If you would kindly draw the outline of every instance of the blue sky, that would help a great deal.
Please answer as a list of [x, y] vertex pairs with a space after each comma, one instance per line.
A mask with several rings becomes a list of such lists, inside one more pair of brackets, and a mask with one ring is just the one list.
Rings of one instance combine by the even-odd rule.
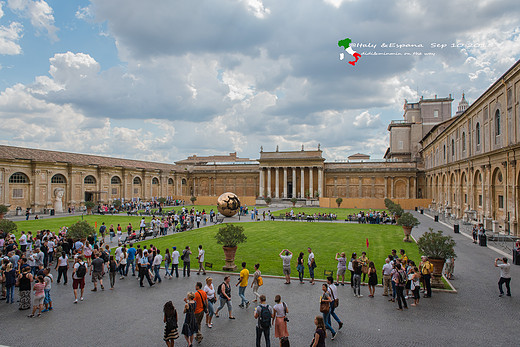
[[[298, 150], [303, 143], [308, 148], [316, 148], [319, 142], [327, 160], [343, 159], [356, 152], [369, 153], [374, 158], [381, 158], [388, 144], [387, 124], [393, 119], [401, 119], [404, 100], [415, 101], [420, 97], [454, 95], [453, 114], [464, 90], [470, 104], [520, 57], [520, 9], [514, 0], [440, 0], [435, 2], [418, 0], [377, 1], [373, 0], [301, 0], [296, 7], [291, 0], [175, 0], [67, 0], [0, 0], [0, 143], [21, 146], [169, 162], [191, 155], [223, 154], [235, 151], [242, 157], [257, 158], [260, 145], [266, 150]], [[355, 48], [363, 56], [354, 67], [339, 59], [338, 41], [347, 37], [357, 44], [363, 43], [377, 46]], [[424, 47], [383, 47], [384, 44], [408, 45]], [[401, 54], [397, 56], [370, 55], [366, 52]], [[432, 43], [447, 44], [445, 48], [431, 47]]]

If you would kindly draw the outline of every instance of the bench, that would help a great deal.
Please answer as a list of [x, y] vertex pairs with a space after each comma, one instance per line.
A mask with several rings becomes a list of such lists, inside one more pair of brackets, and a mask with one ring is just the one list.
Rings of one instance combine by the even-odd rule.
[[146, 229], [144, 233], [140, 233], [137, 238], [139, 242], [140, 241], [145, 240], [147, 236], [148, 237], [153, 236], [153, 231], [151, 230], [147, 231]]
[[332, 270], [324, 270], [324, 276], [327, 277], [333, 277], [334, 271]]
[[205, 268], [207, 269], [209, 269], [207, 268], [212, 269], [213, 265], [213, 263], [207, 262], [205, 262]]
[[224, 219], [224, 217], [216, 217], [215, 220], [214, 224], [217, 225], [215, 224], [223, 223]]

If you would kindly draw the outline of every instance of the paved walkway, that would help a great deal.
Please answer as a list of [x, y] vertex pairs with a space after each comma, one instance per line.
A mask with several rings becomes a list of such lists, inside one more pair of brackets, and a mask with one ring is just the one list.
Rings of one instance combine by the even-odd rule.
[[[520, 266], [512, 266], [512, 297], [499, 298], [497, 286], [499, 271], [493, 267], [493, 261], [498, 255], [494, 250], [474, 245], [468, 238], [423, 215], [413, 212], [422, 224], [413, 230], [413, 236], [417, 238], [430, 227], [452, 235], [457, 242], [454, 284], [459, 294], [435, 293], [431, 299], [421, 299], [420, 306], [401, 312], [396, 310], [396, 304], [389, 303], [381, 294], [382, 288], [376, 288], [376, 298], [367, 298], [368, 288], [362, 287], [363, 298], [354, 298], [349, 286], [339, 287], [340, 305], [336, 312], [346, 323], [334, 342], [327, 338], [327, 346], [363, 346], [382, 345], [405, 346], [484, 345], [517, 346], [520, 336], [519, 326], [520, 296]], [[74, 306], [71, 285], [53, 284], [52, 294], [55, 309], [39, 318], [27, 319], [27, 311], [18, 311], [16, 304], [10, 306], [0, 301], [0, 344], [11, 346], [37, 345], [42, 346], [89, 346], [110, 344], [120, 346], [163, 346], [162, 304], [170, 299], [180, 311], [186, 291], [193, 289], [197, 280], [203, 279], [195, 274], [188, 278], [165, 280], [153, 287], [140, 288], [134, 277], [116, 281], [115, 291], [91, 292], [92, 284], [87, 281], [85, 300]], [[274, 295], [280, 294], [289, 307], [289, 329], [291, 344], [295, 346], [309, 346], [314, 331], [313, 317], [319, 313], [320, 285], [298, 284], [284, 285], [283, 280], [266, 278], [260, 292], [267, 295], [269, 304], [273, 303]], [[253, 317], [253, 307], [238, 309], [238, 291], [233, 287], [233, 303], [236, 320], [228, 320], [225, 311], [215, 322], [213, 329], [203, 328], [204, 339], [201, 346], [254, 346], [256, 321]], [[222, 282], [222, 275], [214, 275], [216, 285]], [[182, 336], [175, 345], [186, 346]], [[245, 294], [250, 299], [254, 298], [249, 287]], [[277, 345], [272, 328], [271, 339], [273, 346]], [[184, 319], [180, 313], [179, 320], [182, 325]], [[237, 283], [235, 276], [231, 283]]]

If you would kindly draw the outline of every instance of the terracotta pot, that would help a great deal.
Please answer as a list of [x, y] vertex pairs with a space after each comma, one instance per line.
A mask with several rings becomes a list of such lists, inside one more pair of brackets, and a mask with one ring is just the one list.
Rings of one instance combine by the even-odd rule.
[[224, 271], [236, 271], [237, 267], [234, 262], [236, 253], [237, 247], [229, 247], [223, 246], [223, 248], [225, 255], [225, 265], [223, 268]]
[[431, 283], [432, 287], [437, 288], [444, 288], [444, 284], [442, 281], [442, 273], [445, 261], [445, 259], [435, 258], [429, 258], [430, 263], [434, 266]]
[[0, 220], [4, 218], [4, 213], [0, 213]]
[[412, 227], [402, 226], [404, 232], [405, 238], [402, 240], [405, 242], [412, 242], [412, 239], [410, 238]]

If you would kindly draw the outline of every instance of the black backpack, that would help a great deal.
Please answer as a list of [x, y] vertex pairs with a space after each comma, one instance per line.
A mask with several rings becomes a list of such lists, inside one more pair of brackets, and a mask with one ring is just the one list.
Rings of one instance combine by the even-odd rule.
[[271, 322], [272, 316], [270, 312], [269, 307], [268, 305], [265, 306], [261, 305], [261, 310], [258, 320], [259, 318], [259, 324], [262, 329], [269, 329], [271, 325]]
[[398, 273], [399, 277], [399, 284], [403, 285], [407, 283], [407, 276], [405, 271], [404, 270], [400, 270]]
[[217, 294], [220, 296], [223, 296], [222, 289], [222, 285], [225, 285], [225, 282], [223, 282], [218, 286], [217, 290]]
[[87, 270], [84, 261], [83, 263], [79, 263], [79, 266], [77, 270], [76, 271], [76, 276], [79, 278], [83, 278], [86, 274]]

